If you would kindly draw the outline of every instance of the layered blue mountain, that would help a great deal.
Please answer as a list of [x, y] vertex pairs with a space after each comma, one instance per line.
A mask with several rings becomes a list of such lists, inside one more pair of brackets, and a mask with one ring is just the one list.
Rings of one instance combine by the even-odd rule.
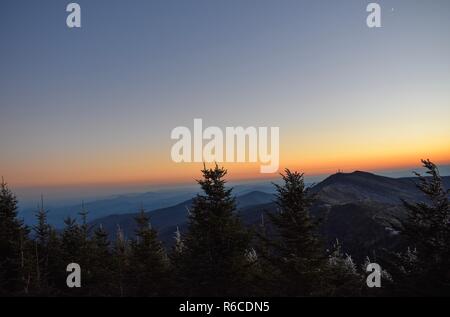
[[[311, 192], [315, 194], [317, 199], [312, 208], [312, 214], [321, 220], [321, 228], [326, 238], [325, 244], [331, 245], [337, 238], [343, 246], [345, 251], [352, 253], [355, 257], [367, 256], [367, 249], [373, 253], [384, 248], [393, 248], [398, 242], [396, 231], [391, 230], [389, 224], [394, 221], [394, 217], [402, 217], [404, 210], [402, 200], [413, 202], [422, 201], [426, 199], [417, 188], [417, 178], [392, 178], [375, 175], [370, 173], [357, 171], [352, 173], [338, 173], [311, 187]], [[193, 200], [189, 199], [173, 206], [147, 212], [153, 227], [157, 229], [161, 240], [168, 246], [172, 244], [175, 231], [179, 228], [183, 232], [187, 227], [188, 210]], [[267, 212], [278, 212], [273, 193], [258, 191], [253, 191], [236, 197], [238, 213], [245, 224], [257, 228]], [[134, 218], [138, 215], [136, 213], [113, 215], [97, 219], [90, 224], [94, 226], [101, 225], [110, 233], [112, 240], [119, 225], [127, 238], [133, 238], [135, 227]], [[444, 185], [450, 188], [450, 177], [443, 177]]]
[[[398, 241], [396, 232], [391, 230], [389, 224], [404, 213], [403, 200], [411, 202], [423, 201], [425, 198], [417, 188], [417, 178], [392, 178], [359, 171], [351, 173], [337, 173], [310, 187], [311, 192], [316, 195], [316, 201], [312, 207], [312, 214], [321, 220], [321, 227], [328, 245], [338, 239], [346, 251], [356, 254], [367, 255], [367, 249], [375, 252], [383, 248], [395, 247]], [[178, 228], [183, 232], [187, 226], [188, 212], [193, 198], [198, 192], [198, 187], [192, 187], [153, 192], [118, 195], [100, 200], [85, 203], [84, 207], [89, 213], [90, 224], [94, 227], [101, 224], [110, 234], [110, 238], [114, 240], [118, 226], [129, 240], [134, 237], [135, 218], [142, 206], [150, 218], [152, 226], [158, 230], [160, 239], [169, 247], [173, 242], [174, 233]], [[269, 182], [240, 184], [233, 186], [233, 192], [236, 197], [238, 215], [246, 225], [258, 228], [263, 218], [267, 219], [267, 213], [277, 212], [274, 186]], [[61, 228], [66, 216], [77, 217], [81, 209], [80, 204], [66, 207], [51, 208], [47, 205], [49, 222]], [[27, 223], [33, 223], [35, 208], [21, 212]], [[450, 189], [450, 177], [443, 177], [445, 187]], [[266, 220], [266, 225], [270, 226]]]
[[[84, 207], [89, 213], [89, 219], [93, 220], [111, 215], [129, 214], [134, 213], [142, 207], [146, 210], [155, 210], [170, 207], [182, 203], [191, 199], [198, 191], [198, 186], [191, 186], [182, 188], [172, 188], [151, 192], [135, 193], [116, 195], [97, 200], [85, 202]], [[273, 193], [274, 189], [270, 182], [251, 182], [233, 186], [235, 195], [243, 196], [241, 200], [241, 205], [246, 206], [252, 204], [264, 203], [264, 200], [259, 200], [258, 195], [245, 195], [252, 192], [257, 191]], [[68, 217], [77, 218], [82, 208], [80, 199], [80, 203], [60, 206], [54, 206], [46, 203], [44, 208], [48, 211], [48, 219], [49, 223], [61, 229], [64, 224], [64, 219]], [[35, 208], [22, 208], [20, 215], [28, 225], [35, 224], [38, 201]]]

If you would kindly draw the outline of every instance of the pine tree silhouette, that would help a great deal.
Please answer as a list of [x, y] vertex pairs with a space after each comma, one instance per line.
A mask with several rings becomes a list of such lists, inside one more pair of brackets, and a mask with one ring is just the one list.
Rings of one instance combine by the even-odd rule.
[[135, 219], [137, 226], [135, 233], [136, 238], [131, 241], [130, 256], [130, 283], [134, 289], [133, 294], [139, 296], [159, 296], [164, 295], [167, 291], [168, 267], [168, 259], [164, 249], [161, 243], [158, 239], [156, 230], [151, 227], [150, 221], [142, 206], [140, 213]]
[[37, 222], [33, 229], [35, 236], [34, 244], [35, 248], [35, 254], [34, 254], [36, 263], [35, 272], [35, 286], [39, 292], [46, 293], [48, 290], [48, 270], [49, 252], [48, 252], [50, 237], [50, 232], [51, 228], [47, 222], [47, 212], [44, 208], [43, 196], [41, 194], [41, 203], [36, 214]]
[[130, 263], [129, 255], [130, 253], [128, 241], [125, 238], [122, 230], [119, 225], [117, 226], [115, 242], [112, 251], [112, 259], [113, 263], [112, 276], [113, 283], [115, 286], [113, 289], [114, 295], [117, 296], [123, 297], [128, 294], [127, 279], [127, 272], [129, 271]]
[[94, 231], [91, 243], [92, 245], [92, 251], [90, 259], [91, 282], [91, 290], [94, 295], [99, 295], [103, 296], [110, 295], [114, 295], [113, 288], [113, 282], [111, 282], [111, 278], [115, 278], [112, 273], [113, 269], [113, 260], [110, 246], [110, 242], [108, 239], [108, 234], [104, 229], [101, 223]]
[[303, 174], [286, 169], [285, 174], [281, 175], [284, 183], [280, 185], [274, 184], [277, 191], [277, 204], [279, 209], [279, 213], [269, 213], [268, 215], [276, 235], [265, 241], [271, 251], [266, 258], [266, 263], [275, 273], [272, 280], [273, 288], [277, 290], [278, 295], [291, 296], [307, 296], [320, 294], [323, 281], [323, 274], [326, 269], [326, 262], [321, 242], [317, 232], [318, 224], [309, 213], [309, 209], [314, 199], [310, 194], [304, 183]]
[[231, 194], [232, 189], [226, 189], [224, 178], [228, 172], [216, 164], [214, 169], [202, 169], [203, 179], [197, 181], [203, 190], [203, 194], [198, 194], [193, 201], [189, 216], [189, 226], [183, 240], [183, 255], [180, 260], [179, 266], [181, 279], [179, 282], [182, 287], [185, 296], [233, 296], [245, 294], [249, 287], [248, 282], [249, 263], [246, 256], [249, 249], [250, 238], [248, 233], [235, 213], [236, 209], [235, 199]]
[[363, 288], [365, 284], [365, 276], [359, 272], [356, 264], [353, 260], [350, 255], [343, 253], [342, 248], [338, 240], [336, 240], [330, 253], [328, 256], [328, 261], [324, 278], [326, 282], [321, 285], [324, 289], [320, 292], [327, 296], [361, 296]]
[[18, 210], [16, 197], [9, 189], [3, 178], [0, 187], [0, 293], [10, 295], [19, 292], [23, 292], [28, 293], [30, 284], [31, 272], [30, 267], [32, 259], [29, 253], [30, 249], [29, 238], [28, 239], [29, 229], [17, 218]]
[[404, 201], [406, 212], [406, 218], [397, 218], [397, 222], [392, 225], [406, 240], [409, 247], [405, 252], [393, 255], [390, 268], [398, 292], [403, 295], [437, 295], [450, 294], [450, 212], [448, 196], [449, 191], [444, 188], [438, 169], [430, 160], [422, 160], [423, 165], [426, 169], [428, 176], [423, 176], [419, 173], [415, 173], [419, 180], [418, 187], [425, 197], [425, 201], [414, 203]]

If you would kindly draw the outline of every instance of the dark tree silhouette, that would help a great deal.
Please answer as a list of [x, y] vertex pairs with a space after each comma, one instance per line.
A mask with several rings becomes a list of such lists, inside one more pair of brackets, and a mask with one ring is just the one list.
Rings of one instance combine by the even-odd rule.
[[168, 259], [164, 249], [161, 243], [158, 239], [156, 230], [151, 227], [149, 218], [142, 207], [140, 213], [135, 219], [137, 226], [135, 233], [136, 237], [131, 241], [130, 268], [130, 283], [133, 287], [133, 294], [140, 296], [158, 296], [165, 295], [167, 291], [168, 275]]
[[44, 209], [43, 196], [41, 196], [41, 204], [36, 214], [37, 224], [33, 227], [33, 231], [35, 235], [35, 242], [34, 240], [35, 251], [34, 255], [36, 264], [35, 269], [35, 286], [39, 292], [46, 293], [49, 287], [48, 282], [48, 278], [49, 272], [48, 268], [49, 254], [48, 250], [49, 246], [51, 228], [47, 222], [47, 211]]
[[16, 196], [10, 190], [3, 179], [0, 185], [0, 293], [8, 295], [19, 292], [23, 292], [28, 293], [30, 284], [31, 273], [30, 269], [31, 261], [29, 251], [30, 246], [28, 236], [29, 230], [17, 217], [18, 210]]
[[127, 278], [127, 273], [129, 270], [130, 265], [130, 261], [129, 257], [130, 253], [128, 241], [125, 238], [123, 232], [119, 225], [116, 231], [116, 235], [115, 240], [112, 251], [112, 264], [113, 268], [112, 270], [113, 290], [113, 295], [122, 297], [128, 295]]
[[92, 253], [90, 258], [91, 284], [91, 290], [94, 295], [114, 295], [112, 277], [113, 263], [112, 254], [110, 246], [110, 242], [108, 239], [108, 234], [104, 229], [102, 225], [100, 225], [94, 230], [91, 243], [92, 245]]
[[405, 239], [409, 247], [407, 251], [395, 255], [390, 267], [397, 290], [400, 294], [413, 295], [437, 295], [450, 294], [450, 214], [448, 192], [444, 187], [437, 167], [429, 160], [421, 160], [427, 171], [425, 176], [415, 172], [419, 179], [418, 187], [425, 197], [425, 201], [414, 203], [404, 201], [406, 212], [406, 218], [397, 218], [398, 222], [392, 225]]
[[248, 289], [248, 282], [249, 262], [247, 256], [249, 250], [250, 236], [235, 213], [236, 209], [235, 199], [231, 194], [232, 189], [226, 189], [224, 178], [228, 172], [216, 164], [213, 169], [202, 169], [203, 179], [197, 181], [203, 190], [203, 194], [198, 194], [192, 204], [189, 214], [189, 223], [188, 230], [183, 239], [183, 249], [182, 256], [177, 266], [180, 270], [178, 276], [182, 276], [180, 282], [185, 296], [234, 296], [245, 293]]
[[47, 217], [48, 212], [44, 207], [43, 196], [41, 196], [41, 203], [36, 214], [37, 224], [33, 226], [34, 237], [33, 252], [32, 253], [35, 265], [34, 268], [34, 286], [36, 289], [36, 293], [43, 295], [55, 295], [59, 293], [57, 288], [61, 288], [64, 284], [64, 263], [62, 262], [61, 243], [60, 238], [55, 228], [48, 224]]
[[309, 209], [314, 199], [310, 194], [304, 183], [303, 174], [286, 169], [285, 174], [281, 175], [284, 183], [280, 185], [275, 184], [277, 192], [277, 204], [279, 209], [278, 213], [269, 213], [268, 215], [275, 232], [275, 236], [265, 240], [269, 247], [270, 253], [263, 256], [273, 272], [272, 276], [271, 287], [278, 295], [291, 296], [303, 296], [318, 295], [323, 290], [322, 277], [326, 268], [326, 258], [317, 232], [319, 224], [310, 216]]

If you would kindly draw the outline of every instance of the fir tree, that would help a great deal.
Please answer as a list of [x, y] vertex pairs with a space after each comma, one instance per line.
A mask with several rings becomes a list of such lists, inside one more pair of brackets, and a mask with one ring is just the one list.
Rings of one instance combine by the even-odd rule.
[[43, 197], [41, 194], [41, 204], [38, 209], [37, 214], [36, 212], [37, 223], [34, 227], [33, 225], [33, 230], [35, 234], [35, 239], [38, 245], [45, 246], [48, 244], [50, 229], [50, 227], [47, 221], [47, 216], [48, 212], [44, 208]]
[[45, 293], [48, 289], [48, 276], [49, 248], [50, 236], [51, 228], [47, 222], [47, 211], [44, 209], [43, 196], [41, 196], [41, 204], [36, 214], [37, 224], [33, 226], [33, 230], [35, 235], [34, 245], [35, 249], [34, 255], [36, 264], [35, 269], [35, 284], [37, 289], [39, 293]]
[[362, 293], [362, 289], [364, 286], [364, 276], [359, 272], [355, 263], [349, 254], [343, 254], [342, 247], [337, 239], [328, 257], [328, 261], [324, 278], [326, 279], [324, 286], [323, 294], [327, 296], [360, 296]]
[[226, 189], [224, 178], [227, 172], [216, 164], [215, 168], [209, 170], [205, 167], [202, 171], [203, 179], [198, 181], [204, 193], [197, 195], [193, 201], [189, 216], [189, 226], [183, 242], [183, 255], [179, 264], [179, 276], [183, 277], [180, 281], [186, 296], [233, 296], [245, 294], [249, 287], [248, 282], [249, 264], [247, 260], [250, 238], [248, 233], [235, 213], [236, 209], [235, 199], [231, 194], [231, 189]]
[[136, 238], [131, 241], [131, 264], [130, 281], [134, 289], [133, 294], [139, 296], [159, 296], [163, 295], [167, 292], [168, 264], [168, 260], [163, 247], [161, 243], [158, 239], [156, 230], [151, 227], [149, 218], [142, 207], [140, 213], [135, 219], [137, 226], [135, 233]]
[[82, 227], [77, 223], [76, 219], [72, 219], [71, 217], [67, 217], [64, 222], [65, 226], [63, 230], [61, 239], [62, 245], [62, 257], [64, 265], [63, 271], [69, 263], [76, 263], [80, 265], [82, 274], [82, 288], [65, 288], [65, 292], [68, 294], [78, 296], [90, 293], [90, 267], [86, 259], [91, 254], [86, 254], [85, 242], [85, 238]]
[[174, 243], [173, 253], [174, 253], [179, 256], [182, 256], [184, 249], [184, 244], [181, 233], [178, 226], [177, 227], [177, 231], [176, 229], [174, 240], [175, 238], [175, 245]]
[[27, 293], [29, 289], [31, 272], [29, 268], [31, 258], [29, 252], [30, 249], [28, 236], [29, 230], [17, 217], [18, 212], [17, 201], [16, 197], [10, 190], [2, 178], [0, 186], [0, 293], [10, 295], [14, 293], [23, 292]]
[[91, 238], [91, 234], [92, 228], [88, 223], [88, 217], [89, 213], [87, 209], [85, 208], [84, 201], [82, 201], [81, 208], [80, 212], [78, 214], [81, 218], [81, 223], [79, 226], [80, 240], [81, 246], [79, 260], [78, 262], [83, 269], [84, 292], [91, 294], [92, 292], [96, 292], [96, 288], [95, 284], [97, 280], [95, 276], [95, 271], [96, 267], [94, 261], [95, 253], [95, 249], [94, 242]]
[[277, 192], [277, 204], [280, 212], [268, 214], [276, 236], [265, 240], [268, 245], [270, 252], [266, 258], [266, 263], [275, 273], [272, 287], [277, 290], [278, 295], [291, 296], [303, 296], [318, 295], [324, 286], [322, 277], [326, 268], [326, 262], [321, 242], [318, 235], [318, 224], [309, 213], [309, 209], [314, 199], [310, 194], [304, 183], [303, 174], [286, 169], [282, 177], [284, 184], [280, 185], [275, 184]]
[[93, 243], [93, 245], [95, 250], [95, 254], [100, 258], [105, 257], [109, 257], [110, 253], [109, 247], [110, 243], [108, 239], [108, 234], [101, 224], [94, 230]]
[[86, 209], [84, 205], [84, 201], [82, 201], [81, 210], [78, 214], [80, 215], [81, 219], [81, 223], [80, 228], [82, 241], [83, 243], [83, 247], [87, 247], [88, 242], [91, 229], [92, 229], [88, 224], [87, 218], [89, 213]]
[[76, 220], [68, 216], [64, 221], [65, 226], [62, 235], [62, 239], [63, 253], [64, 259], [67, 264], [72, 262], [79, 263], [82, 255], [83, 243], [83, 234], [82, 230]]
[[[174, 234], [174, 243], [169, 254], [170, 263], [173, 276], [173, 279], [177, 281], [183, 281], [182, 270], [183, 259], [185, 256], [185, 251], [184, 238], [177, 225], [177, 228]], [[173, 290], [171, 295], [182, 296], [186, 293], [182, 286], [177, 284]]]
[[108, 239], [108, 233], [104, 229], [102, 225], [99, 225], [94, 231], [92, 239], [92, 250], [90, 266], [90, 270], [92, 273], [92, 277], [90, 281], [92, 293], [95, 295], [114, 295], [112, 288], [112, 283], [110, 282], [113, 268], [112, 254], [110, 248], [110, 243]]
[[40, 295], [48, 295], [59, 294], [58, 289], [66, 289], [65, 278], [65, 266], [62, 261], [61, 240], [55, 228], [54, 228], [48, 223], [47, 218], [48, 211], [44, 207], [43, 198], [41, 195], [41, 203], [36, 214], [37, 224], [33, 226], [34, 236], [33, 251], [35, 265], [34, 268], [34, 284], [36, 288], [36, 293]]
[[128, 295], [127, 282], [127, 273], [129, 270], [130, 263], [129, 256], [129, 246], [128, 242], [125, 238], [121, 229], [120, 226], [117, 226], [116, 236], [115, 241], [112, 252], [113, 270], [113, 274], [112, 278], [115, 286], [113, 290], [115, 296], [119, 296], [122, 297]]
[[429, 160], [422, 160], [423, 165], [427, 170], [428, 177], [415, 173], [419, 180], [418, 187], [425, 196], [425, 200], [417, 203], [403, 202], [406, 209], [406, 217], [397, 219], [398, 223], [393, 225], [394, 229], [400, 232], [401, 236], [404, 237], [409, 247], [406, 252], [394, 255], [391, 261], [390, 271], [393, 277], [398, 292], [403, 295], [435, 295], [450, 294], [450, 212], [448, 196], [449, 192], [444, 187], [437, 167]]
[[62, 290], [67, 290], [66, 279], [66, 267], [68, 263], [63, 262], [63, 249], [62, 242], [61, 238], [56, 229], [51, 226], [49, 226], [47, 249], [48, 258], [46, 263], [47, 269], [47, 280], [49, 287], [49, 292], [57, 294]]
[[257, 258], [252, 270], [253, 276], [252, 284], [254, 285], [255, 295], [260, 296], [274, 296], [279, 295], [279, 291], [276, 286], [277, 282], [277, 273], [271, 263], [270, 259], [273, 259], [271, 252], [273, 251], [269, 243], [272, 237], [264, 216], [264, 212], [262, 212], [260, 224], [256, 228], [256, 236], [255, 247]]

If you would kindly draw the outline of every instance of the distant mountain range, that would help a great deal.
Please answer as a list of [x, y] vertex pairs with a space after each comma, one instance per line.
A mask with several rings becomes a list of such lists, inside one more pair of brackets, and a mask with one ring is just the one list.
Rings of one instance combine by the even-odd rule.
[[[146, 213], [151, 218], [151, 225], [162, 233], [163, 231], [167, 233], [167, 237], [166, 241], [170, 240], [169, 236], [175, 232], [177, 226], [184, 228], [187, 221], [188, 210], [192, 204], [192, 198], [183, 202], [170, 207], [150, 211]], [[134, 218], [138, 215], [137, 211], [136, 213], [116, 215], [112, 215], [94, 220], [91, 224], [95, 226], [101, 224], [110, 233], [112, 240], [119, 225], [123, 231], [126, 237], [132, 237], [135, 227]], [[275, 195], [259, 191], [253, 191], [237, 197], [236, 202], [239, 210], [244, 210], [250, 207], [263, 205], [268, 203], [272, 203], [275, 199]]]
[[[417, 178], [392, 178], [359, 171], [351, 173], [337, 173], [314, 185], [310, 185], [312, 193], [316, 194], [317, 200], [312, 209], [312, 213], [322, 220], [322, 229], [328, 246], [338, 238], [346, 251], [357, 257], [369, 255], [367, 250], [374, 252], [383, 247], [395, 247], [398, 242], [395, 232], [388, 229], [388, 222], [392, 220], [392, 215], [401, 216], [403, 212], [402, 199], [413, 202], [424, 200], [423, 196], [416, 186]], [[142, 205], [150, 217], [152, 225], [158, 230], [160, 239], [168, 246], [172, 245], [175, 230], [178, 226], [182, 232], [186, 230], [188, 210], [192, 203], [192, 199], [198, 192], [198, 187], [189, 187], [161, 191], [116, 195], [108, 198], [84, 203], [93, 227], [102, 224], [113, 241], [118, 225], [123, 230], [126, 237], [131, 239], [134, 235], [135, 225], [134, 219]], [[277, 211], [274, 194], [276, 188], [269, 182], [250, 182], [233, 186], [233, 193], [236, 197], [239, 214], [244, 223], [250, 226], [258, 225], [264, 213]], [[63, 221], [67, 216], [78, 217], [81, 208], [81, 204], [54, 208], [48, 207], [48, 222], [60, 229], [63, 225]], [[20, 211], [27, 224], [34, 224], [36, 208]], [[450, 176], [443, 177], [444, 185], [450, 189]]]
[[[84, 207], [89, 213], [88, 219], [93, 220], [111, 215], [115, 215], [135, 213], [142, 207], [146, 210], [155, 210], [170, 207], [189, 200], [198, 192], [198, 187], [191, 186], [183, 188], [173, 188], [157, 191], [150, 192], [115, 195], [105, 198], [97, 200], [85, 202]], [[66, 206], [53, 206], [45, 204], [45, 209], [48, 210], [48, 222], [60, 229], [64, 223], [64, 219], [68, 217], [77, 218], [82, 207], [80, 199], [80, 204], [73, 204]], [[265, 183], [257, 182], [241, 183], [233, 186], [235, 194], [243, 196], [254, 191], [261, 191], [271, 193], [275, 192], [273, 186], [270, 182]], [[26, 208], [20, 212], [20, 216], [30, 225], [34, 224], [36, 220], [37, 202], [35, 208]], [[242, 206], [259, 203], [258, 198], [254, 196], [248, 196], [246, 201], [242, 201]]]
[[[311, 191], [317, 195], [317, 200], [312, 209], [312, 213], [322, 219], [322, 229], [329, 245], [338, 238], [346, 251], [357, 257], [368, 256], [368, 249], [372, 253], [382, 247], [394, 247], [398, 241], [395, 234], [387, 226], [387, 221], [392, 219], [392, 215], [401, 216], [403, 212], [402, 199], [413, 202], [424, 200], [423, 196], [416, 186], [417, 178], [392, 178], [375, 175], [370, 173], [357, 171], [352, 173], [338, 173], [331, 176], [311, 188]], [[147, 212], [153, 227], [159, 231], [159, 236], [166, 245], [171, 246], [177, 225], [183, 232], [187, 226], [188, 209], [191, 205], [192, 198], [172, 206]], [[274, 194], [262, 191], [248, 191], [241, 195], [237, 195], [238, 212], [244, 223], [251, 226], [259, 224], [264, 213], [277, 211]], [[119, 225], [127, 238], [133, 238], [135, 227], [134, 219], [138, 214], [135, 212], [130, 214], [111, 215], [94, 220], [91, 224], [95, 226], [101, 224], [110, 234], [112, 240]], [[443, 177], [444, 183], [448, 189], [450, 185], [450, 177]]]

